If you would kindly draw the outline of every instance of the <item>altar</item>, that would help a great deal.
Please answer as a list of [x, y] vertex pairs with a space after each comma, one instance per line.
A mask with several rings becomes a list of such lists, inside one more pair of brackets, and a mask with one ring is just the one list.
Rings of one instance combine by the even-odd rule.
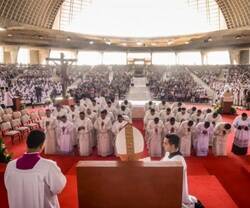
[[124, 162], [118, 161], [80, 161], [77, 165], [77, 179], [78, 193], [79, 207], [98, 208], [132, 208], [136, 207], [149, 208], [155, 207], [160, 208], [180, 208], [182, 201], [182, 186], [183, 168], [181, 162], [143, 161]]

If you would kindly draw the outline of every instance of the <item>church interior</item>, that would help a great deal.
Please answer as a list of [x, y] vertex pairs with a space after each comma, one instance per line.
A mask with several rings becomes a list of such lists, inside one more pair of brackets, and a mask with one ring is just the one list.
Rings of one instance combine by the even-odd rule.
[[[61, 207], [66, 208], [136, 207], [195, 208], [250, 208], [250, 106], [250, 4], [248, 0], [104, 0], [0, 0], [0, 175], [0, 207], [9, 208]], [[36, 200], [25, 195], [26, 185], [22, 183], [23, 177], [36, 176], [32, 169], [38, 167], [41, 158], [54, 161], [66, 183], [60, 192], [53, 195], [58, 202], [40, 206], [28, 202]], [[44, 134], [45, 139], [37, 149], [29, 147], [29, 139], [32, 132]], [[37, 153], [37, 160], [31, 168], [18, 168], [24, 156]], [[168, 151], [169, 145], [173, 148], [171, 137], [178, 139], [175, 150]], [[23, 202], [23, 206], [13, 203], [13, 197]], [[193, 202], [187, 203], [184, 196], [188, 197]], [[38, 189], [34, 183], [34, 197]]]

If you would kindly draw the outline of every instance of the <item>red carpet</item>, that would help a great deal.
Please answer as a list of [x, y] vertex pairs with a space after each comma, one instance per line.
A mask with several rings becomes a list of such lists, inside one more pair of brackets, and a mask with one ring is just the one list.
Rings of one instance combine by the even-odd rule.
[[[204, 204], [208, 208], [237, 208], [235, 207], [246, 208], [250, 207], [250, 174], [247, 174], [247, 168], [250, 167], [250, 155], [241, 157], [233, 155], [231, 152], [231, 148], [233, 139], [233, 134], [230, 134], [228, 142], [228, 157], [214, 157], [211, 153], [208, 157], [198, 158], [193, 156], [187, 158], [188, 170], [190, 189], [190, 193], [198, 197]], [[45, 157], [55, 160], [61, 168], [68, 180], [65, 190], [60, 194], [59, 199], [62, 208], [73, 208], [78, 207], [77, 197], [76, 174], [75, 166], [78, 160], [111, 160], [118, 159], [114, 157], [102, 158], [95, 156], [88, 157], [72, 156], [67, 156], [51, 155]], [[9, 152], [13, 152], [15, 157], [17, 157], [25, 151], [25, 142], [19, 143], [17, 141], [15, 145], [11, 145], [9, 141], [7, 141], [7, 145]], [[6, 193], [3, 184], [3, 174], [0, 169], [0, 207], [3, 208], [7, 207]], [[134, 125], [141, 130], [143, 129], [143, 124], [141, 120], [134, 120]], [[234, 116], [223, 116], [223, 120], [232, 122]], [[143, 155], [147, 156], [147, 151], [145, 151]]]

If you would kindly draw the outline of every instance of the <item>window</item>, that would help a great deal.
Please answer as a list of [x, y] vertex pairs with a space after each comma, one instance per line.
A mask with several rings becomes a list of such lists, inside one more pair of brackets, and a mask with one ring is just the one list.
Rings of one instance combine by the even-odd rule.
[[58, 14], [54, 28], [73, 32], [77, 32], [85, 34], [100, 35], [126, 37], [154, 37], [165, 36], [180, 35], [226, 29], [225, 20], [216, 1], [217, 0], [131, 0], [65, 0]]
[[78, 65], [98, 65], [102, 64], [102, 56], [100, 52], [93, 51], [87, 52], [89, 51], [79, 51], [77, 59], [78, 59]]
[[110, 65], [108, 64], [113, 65], [111, 64], [116, 65], [126, 65], [127, 62], [126, 57], [126, 53], [120, 52], [104, 52], [103, 57], [103, 64]]
[[159, 52], [157, 53], [153, 53], [152, 56], [152, 64], [157, 65], [174, 65], [176, 64], [176, 60], [175, 53], [170, 53], [172, 52], [167, 53], [163, 52]]
[[202, 61], [201, 60], [201, 53], [199, 52], [180, 52], [182, 53], [178, 53], [177, 57], [178, 61], [177, 61], [179, 65], [201, 65]]
[[18, 52], [17, 61], [18, 64], [29, 64], [30, 62], [30, 50], [26, 48], [20, 48]]
[[207, 64], [215, 65], [219, 65], [230, 64], [230, 59], [229, 52], [227, 51], [215, 51], [211, 52], [208, 52], [207, 57]]
[[0, 48], [0, 63], [4, 63], [4, 49], [1, 45]]

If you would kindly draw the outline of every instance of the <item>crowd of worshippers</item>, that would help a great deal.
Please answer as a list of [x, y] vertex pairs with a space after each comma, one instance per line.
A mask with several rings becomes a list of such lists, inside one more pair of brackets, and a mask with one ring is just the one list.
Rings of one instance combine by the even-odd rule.
[[132, 76], [131, 71], [130, 73], [128, 69], [123, 68], [123, 69], [118, 68], [114, 69], [109, 69], [108, 66], [96, 66], [96, 67], [92, 69], [87, 73], [85, 75], [80, 83], [79, 83], [77, 88], [75, 89], [70, 90], [70, 92], [71, 96], [75, 98], [75, 100], [79, 100], [83, 98], [83, 97], [87, 97], [93, 100], [96, 96], [101, 95], [107, 99], [115, 98], [120, 99], [125, 99], [125, 97], [129, 90], [131, 83]]
[[[20, 97], [23, 104], [27, 105], [32, 104], [41, 104], [45, 103], [50, 100], [54, 100], [58, 96], [62, 96], [62, 86], [60, 76], [60, 66], [56, 65], [21, 65], [0, 65], [0, 82], [1, 92], [0, 96], [1, 104], [8, 107], [13, 105], [11, 100], [15, 97]], [[68, 85], [72, 84], [76, 79], [82, 78], [83, 73], [87, 71], [91, 67], [81, 66], [74, 66], [68, 73], [68, 77], [67, 81]]]
[[166, 100], [170, 102], [208, 102], [208, 96], [206, 90], [201, 86], [196, 83], [190, 73], [183, 68], [175, 67], [166, 70], [166, 68], [162, 70], [158, 70], [152, 69], [147, 72], [147, 78], [149, 87], [151, 94], [154, 99], [162, 100]]
[[234, 105], [240, 106], [244, 106], [250, 109], [250, 87], [249, 89], [250, 83], [250, 66], [231, 66], [228, 65], [224, 66], [190, 66], [188, 67], [194, 74], [200, 78], [216, 92], [216, 94], [215, 99], [219, 99], [225, 88], [225, 86], [230, 88], [234, 96]]
[[207, 156], [209, 152], [209, 148], [211, 145], [213, 154], [217, 156], [223, 156], [227, 155], [227, 139], [233, 128], [236, 129], [234, 143], [232, 151], [236, 154], [246, 154], [250, 137], [250, 119], [245, 112], [236, 118], [233, 123], [233, 127], [232, 127], [230, 123], [224, 122], [221, 115], [215, 112], [210, 108], [202, 110], [195, 107], [187, 108], [182, 102], [170, 104], [164, 101], [161, 102], [158, 106], [150, 100], [145, 107], [144, 125], [145, 131], [145, 138], [149, 152], [151, 157], [161, 157], [163, 154], [162, 143], [165, 135], [170, 134], [178, 134], [181, 140], [180, 145], [180, 152], [185, 156], [190, 156], [192, 152], [197, 156]]
[[114, 143], [116, 136], [122, 128], [126, 126], [128, 123], [132, 123], [131, 110], [132, 106], [131, 103], [125, 100], [119, 105], [118, 100], [110, 100], [106, 101], [104, 97], [97, 97], [92, 101], [88, 98], [85, 97], [76, 104], [69, 107], [58, 104], [54, 106], [50, 105], [46, 110], [46, 116], [41, 121], [41, 126], [45, 131], [46, 135], [45, 154], [73, 154], [77, 145], [81, 156], [88, 156], [92, 154], [94, 147], [97, 147], [97, 155], [104, 157], [117, 153], [114, 147]]

